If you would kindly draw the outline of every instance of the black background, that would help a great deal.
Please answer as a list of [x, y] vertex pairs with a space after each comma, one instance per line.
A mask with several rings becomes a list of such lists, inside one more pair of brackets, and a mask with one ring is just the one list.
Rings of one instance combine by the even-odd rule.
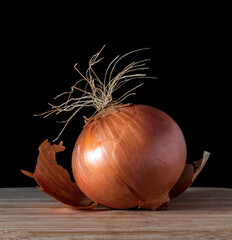
[[[69, 91], [71, 86], [78, 80], [79, 76], [73, 67], [76, 62], [80, 70], [85, 72], [89, 58], [107, 44], [102, 54], [104, 59], [95, 69], [99, 76], [103, 76], [104, 70], [112, 59], [117, 56], [139, 48], [150, 47], [150, 50], [136, 54], [124, 61], [125, 65], [131, 61], [146, 58], [150, 58], [148, 75], [159, 77], [158, 80], [144, 80], [145, 84], [136, 91], [137, 95], [128, 99], [128, 102], [150, 105], [166, 112], [179, 124], [185, 136], [188, 149], [188, 162], [201, 159], [204, 150], [211, 152], [211, 156], [204, 169], [192, 186], [223, 187], [232, 187], [230, 146], [231, 142], [231, 113], [230, 96], [231, 92], [229, 66], [229, 30], [227, 25], [228, 19], [225, 6], [172, 6], [161, 8], [150, 5], [127, 6], [112, 3], [112, 6], [71, 6], [67, 9], [62, 6], [20, 6], [19, 11], [15, 5], [14, 12], [9, 11], [7, 26], [3, 26], [2, 45], [2, 77], [4, 84], [2, 88], [2, 147], [0, 187], [12, 187], [37, 186], [33, 180], [21, 174], [20, 168], [33, 172], [38, 154], [38, 146], [46, 139], [53, 140], [63, 127], [55, 121], [68, 119], [68, 115], [61, 115], [57, 118], [53, 116], [46, 119], [32, 115], [49, 110], [48, 102], [55, 103], [53, 97], [64, 91]], [[58, 162], [70, 170], [72, 149], [84, 123], [82, 115], [91, 116], [91, 109], [81, 111], [70, 123], [61, 137], [66, 147], [66, 152], [58, 154]], [[134, 86], [138, 81], [129, 86]]]

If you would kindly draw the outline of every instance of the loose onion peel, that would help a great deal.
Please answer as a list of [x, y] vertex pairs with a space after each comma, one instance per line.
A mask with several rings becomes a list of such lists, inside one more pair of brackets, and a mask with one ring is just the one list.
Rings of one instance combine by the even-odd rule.
[[[42, 114], [46, 117], [54, 113], [58, 113], [76, 110], [66, 122], [59, 136], [72, 118], [81, 108], [92, 106], [97, 110], [93, 116], [85, 120], [85, 125], [74, 147], [72, 159], [72, 169], [76, 184], [71, 181], [69, 173], [56, 162], [56, 153], [66, 150], [62, 142], [52, 145], [46, 140], [39, 146], [39, 153], [35, 170], [33, 174], [27, 171], [22, 170], [23, 173], [32, 178], [39, 184], [38, 188], [66, 206], [77, 209], [89, 209], [101, 204], [111, 208], [124, 209], [134, 208], [155, 210], [167, 208], [171, 199], [177, 197], [191, 185], [204, 166], [210, 154], [205, 151], [202, 159], [191, 164], [186, 164], [187, 151], [184, 137], [181, 130], [175, 121], [165, 113], [155, 108], [143, 105], [121, 104], [123, 100], [134, 93], [131, 92], [141, 84], [128, 91], [117, 100], [113, 100], [112, 93], [129, 81], [138, 78], [150, 78], [138, 71], [146, 69], [145, 65], [146, 59], [141, 61], [133, 62], [125, 67], [123, 71], [113, 76], [113, 72], [118, 62], [125, 57], [142, 49], [137, 50], [116, 58], [111, 62], [106, 71], [104, 81], [101, 81], [91, 67], [102, 59], [97, 59], [102, 49], [91, 58], [88, 69], [85, 76], [75, 67], [78, 72], [83, 78], [72, 86], [71, 91], [58, 95], [58, 97], [68, 93], [68, 101], [56, 106], [50, 104], [53, 109]], [[83, 95], [78, 98], [71, 98], [74, 90], [82, 91]], [[86, 81], [87, 85], [82, 90], [76, 86], [81, 81]]]
[[29, 172], [22, 170], [23, 173], [30, 177], [35, 179], [35, 181], [39, 184], [38, 188], [66, 206], [78, 209], [87, 209], [95, 207], [97, 204], [92, 201], [85, 196], [80, 190], [76, 184], [71, 181], [68, 171], [61, 166], [57, 164], [56, 159], [56, 153], [64, 151], [66, 147], [62, 146], [62, 140], [59, 145], [52, 145], [46, 140], [39, 146], [39, 153], [35, 170], [33, 174]]

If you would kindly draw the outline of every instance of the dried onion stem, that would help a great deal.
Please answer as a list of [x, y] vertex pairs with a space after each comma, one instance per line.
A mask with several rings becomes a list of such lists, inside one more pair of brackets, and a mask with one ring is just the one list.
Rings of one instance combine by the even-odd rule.
[[[55, 97], [54, 100], [64, 95], [69, 95], [66, 101], [59, 105], [55, 105], [48, 103], [51, 106], [51, 110], [44, 112], [40, 114], [35, 114], [35, 116], [42, 116], [45, 118], [53, 114], [58, 114], [62, 112], [69, 112], [74, 111], [70, 117], [67, 120], [59, 122], [65, 124], [56, 139], [52, 141], [56, 141], [60, 136], [63, 132], [70, 121], [82, 108], [87, 107], [94, 107], [95, 109], [93, 116], [97, 113], [111, 106], [119, 105], [127, 98], [132, 95], [135, 95], [134, 90], [143, 85], [143, 83], [138, 84], [138, 85], [126, 92], [120, 97], [116, 100], [113, 99], [112, 94], [119, 89], [125, 84], [132, 80], [139, 79], [150, 78], [157, 79], [154, 77], [149, 77], [144, 73], [139, 73], [139, 71], [146, 70], [149, 68], [145, 64], [151, 59], [145, 59], [138, 61], [132, 62], [129, 64], [120, 72], [113, 77], [113, 74], [117, 64], [124, 58], [129, 55], [137, 52], [150, 49], [148, 48], [143, 48], [132, 51], [127, 53], [120, 57], [119, 55], [111, 61], [105, 72], [103, 83], [99, 78], [93, 69], [93, 66], [101, 61], [104, 58], [99, 58], [100, 53], [101, 53], [105, 46], [105, 44], [100, 51], [91, 57], [88, 68], [84, 76], [77, 67], [76, 63], [74, 67], [79, 74], [82, 78], [75, 83], [71, 88], [70, 92], [64, 92]], [[76, 91], [82, 92], [82, 96], [75, 98], [71, 95]], [[83, 89], [76, 86], [82, 82], [86, 82]]]

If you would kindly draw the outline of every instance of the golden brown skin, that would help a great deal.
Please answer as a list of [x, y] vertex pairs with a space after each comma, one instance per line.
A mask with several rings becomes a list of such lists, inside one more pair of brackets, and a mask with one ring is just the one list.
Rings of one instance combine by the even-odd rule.
[[98, 116], [98, 119], [91, 119], [84, 128], [77, 141], [73, 152], [72, 163], [73, 174], [76, 182], [83, 193], [90, 199], [94, 201], [113, 208], [124, 209], [136, 207], [151, 209], [153, 210], [167, 207], [169, 200], [169, 192], [178, 180], [185, 166], [187, 151], [184, 137], [179, 127], [174, 120], [165, 113], [155, 108], [142, 105], [130, 105], [115, 109], [110, 108]]
[[174, 186], [169, 193], [170, 200], [177, 197], [185, 191], [194, 181], [203, 168], [207, 161], [210, 155], [210, 153], [206, 151], [204, 151], [202, 159], [201, 159], [190, 164], [186, 163], [185, 167], [180, 177], [177, 182]]
[[38, 188], [42, 191], [46, 193], [55, 199], [59, 202], [68, 207], [78, 209], [89, 209], [95, 207], [98, 203], [94, 203], [83, 194], [75, 183], [71, 181], [69, 174], [63, 167], [57, 164], [56, 159], [56, 153], [61, 152], [65, 150], [65, 148], [62, 144], [62, 142], [58, 145], [54, 144], [52, 145], [46, 140], [39, 146], [39, 153], [36, 166], [34, 173], [29, 172], [24, 170], [21, 170], [24, 174], [30, 177], [35, 179], [35, 181], [39, 184]]

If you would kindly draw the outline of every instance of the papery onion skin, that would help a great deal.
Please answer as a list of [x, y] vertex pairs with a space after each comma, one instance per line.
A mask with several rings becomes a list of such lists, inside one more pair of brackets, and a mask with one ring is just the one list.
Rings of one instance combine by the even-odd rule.
[[109, 108], [87, 123], [82, 132], [78, 138], [73, 151], [72, 162], [73, 175], [78, 186], [85, 195], [92, 200], [112, 208], [125, 209], [137, 207], [155, 210], [167, 205], [169, 201], [169, 192], [179, 178], [184, 168], [187, 152], [185, 140], [182, 131], [174, 120], [165, 113], [155, 108], [143, 105], [132, 105], [130, 106], [117, 106], [117, 109]]

